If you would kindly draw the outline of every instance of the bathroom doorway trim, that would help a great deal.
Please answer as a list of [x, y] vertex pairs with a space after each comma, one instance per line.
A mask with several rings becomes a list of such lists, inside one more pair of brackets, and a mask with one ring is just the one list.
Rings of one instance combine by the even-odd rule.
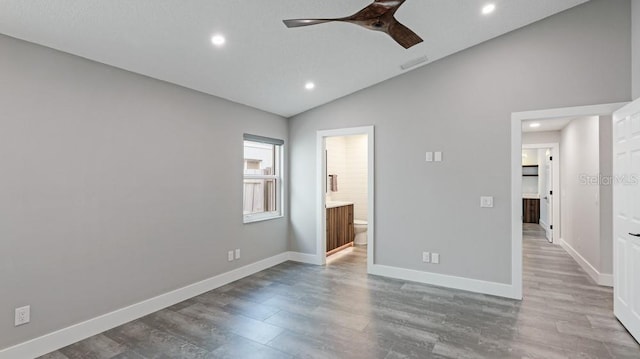
[[316, 148], [316, 227], [317, 231], [316, 236], [316, 262], [322, 265], [326, 265], [326, 198], [325, 193], [327, 173], [326, 172], [326, 158], [325, 154], [326, 146], [326, 139], [329, 137], [338, 137], [360, 135], [367, 135], [368, 164], [367, 168], [368, 198], [367, 225], [367, 272], [371, 272], [374, 264], [375, 226], [374, 220], [375, 206], [374, 195], [375, 191], [374, 182], [374, 126], [359, 127], [324, 130], [317, 131]]

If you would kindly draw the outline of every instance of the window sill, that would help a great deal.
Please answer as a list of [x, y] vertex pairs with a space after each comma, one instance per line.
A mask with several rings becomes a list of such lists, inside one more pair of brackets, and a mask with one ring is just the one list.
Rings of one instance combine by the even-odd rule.
[[243, 224], [246, 224], [260, 222], [277, 219], [282, 218], [285, 216], [281, 214], [277, 214], [279, 215], [260, 216], [256, 216], [244, 217], [243, 220]]

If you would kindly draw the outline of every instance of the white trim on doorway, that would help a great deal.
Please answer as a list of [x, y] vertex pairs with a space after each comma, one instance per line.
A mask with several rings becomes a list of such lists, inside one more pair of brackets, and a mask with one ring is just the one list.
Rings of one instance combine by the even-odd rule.
[[[560, 236], [560, 194], [561, 196], [560, 187], [560, 164], [559, 143], [542, 143], [538, 144], [523, 144], [522, 149], [551, 149], [553, 161], [552, 160], [553, 165], [552, 170], [553, 176], [552, 180], [553, 186], [552, 185], [553, 197], [552, 210], [553, 216], [551, 225], [553, 226], [552, 230], [552, 243], [558, 244]], [[544, 227], [549, 226], [545, 223]]]
[[335, 137], [359, 135], [366, 135], [368, 139], [368, 196], [367, 225], [367, 270], [370, 274], [374, 264], [375, 226], [374, 219], [375, 204], [374, 197], [375, 190], [374, 183], [374, 126], [365, 126], [363, 127], [347, 128], [318, 131], [316, 141], [316, 162], [317, 166], [316, 171], [316, 231], [317, 229], [316, 240], [317, 244], [316, 251], [316, 258], [315, 262], [321, 265], [326, 264], [326, 210], [324, 210], [326, 204], [325, 189], [327, 175], [326, 170], [326, 159], [325, 155], [326, 145], [326, 138], [331, 137]]
[[610, 104], [562, 108], [533, 111], [518, 112], [512, 113], [511, 120], [511, 178], [512, 222], [511, 226], [512, 232], [512, 286], [517, 298], [522, 299], [522, 277], [523, 273], [522, 256], [522, 222], [521, 218], [522, 210], [522, 204], [521, 195], [522, 191], [521, 172], [522, 130], [522, 121], [527, 120], [545, 120], [557, 118], [593, 116], [609, 116], [627, 103], [614, 103]]

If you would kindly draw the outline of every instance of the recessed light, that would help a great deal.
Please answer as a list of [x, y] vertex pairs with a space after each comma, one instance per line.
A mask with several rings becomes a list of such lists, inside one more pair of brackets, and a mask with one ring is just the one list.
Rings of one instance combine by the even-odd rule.
[[486, 15], [490, 14], [494, 12], [496, 8], [496, 5], [492, 3], [485, 5], [482, 9], [482, 14]]
[[312, 82], [307, 82], [305, 85], [305, 89], [309, 90], [313, 90], [315, 88], [315, 84]]
[[537, 128], [541, 126], [541, 124], [539, 123], [532, 123], [528, 126], [532, 128]]
[[211, 39], [212, 44], [219, 47], [225, 44], [226, 40], [224, 36], [222, 35], [217, 34], [212, 36]]

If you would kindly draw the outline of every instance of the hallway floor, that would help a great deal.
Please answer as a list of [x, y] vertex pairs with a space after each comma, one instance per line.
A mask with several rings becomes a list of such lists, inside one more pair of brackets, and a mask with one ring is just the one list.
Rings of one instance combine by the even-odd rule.
[[342, 255], [324, 267], [287, 262], [67, 347], [44, 357], [49, 359], [100, 358], [260, 358], [486, 358], [640, 358], [640, 347], [612, 315], [612, 289], [596, 286], [563, 249], [546, 241], [540, 227], [525, 225], [524, 266], [525, 299], [521, 302], [491, 296], [366, 275], [366, 248], [356, 247], [351, 254]]

